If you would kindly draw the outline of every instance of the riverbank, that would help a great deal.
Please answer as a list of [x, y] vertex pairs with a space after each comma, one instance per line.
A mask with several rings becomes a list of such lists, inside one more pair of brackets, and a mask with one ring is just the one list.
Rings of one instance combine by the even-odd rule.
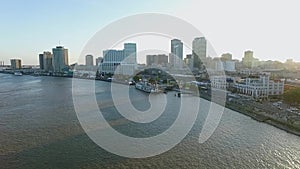
[[280, 120], [268, 115], [266, 115], [266, 113], [258, 109], [257, 111], [254, 110], [255, 108], [250, 109], [244, 106], [235, 104], [233, 103], [226, 103], [226, 105], [225, 107], [229, 109], [240, 113], [250, 117], [255, 120], [259, 122], [262, 122], [268, 124], [285, 131], [289, 133], [294, 134], [298, 136], [300, 136], [300, 126], [296, 126], [288, 123], [287, 121]]
[[[279, 118], [275, 118], [270, 111], [268, 113], [258, 108], [253, 106], [249, 106], [249, 107], [238, 103], [230, 102], [226, 99], [225, 108], [232, 110], [245, 115], [259, 122], [262, 122], [268, 124], [285, 131], [292, 134], [299, 136], [300, 136], [300, 125], [294, 125], [289, 123], [289, 122]], [[204, 92], [205, 91], [200, 91], [199, 96], [200, 94], [200, 98], [210, 101], [211, 101], [211, 96], [208, 91]], [[221, 105], [222, 106], [224, 106], [224, 103], [220, 102], [219, 103], [217, 99], [212, 101], [214, 102]], [[222, 99], [218, 100], [222, 102]], [[174, 90], [177, 91], [179, 90]]]

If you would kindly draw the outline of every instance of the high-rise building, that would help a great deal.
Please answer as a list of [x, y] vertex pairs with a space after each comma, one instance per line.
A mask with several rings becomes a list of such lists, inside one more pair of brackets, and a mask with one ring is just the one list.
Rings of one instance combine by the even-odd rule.
[[93, 55], [86, 55], [86, 59], [85, 57], [86, 61], [86, 66], [93, 66], [94, 64], [93, 59]]
[[164, 66], [168, 64], [168, 56], [164, 54], [159, 54], [157, 55], [147, 55], [146, 58], [146, 63], [148, 66], [155, 65], [159, 65]]
[[39, 54], [39, 61], [40, 69], [43, 70], [44, 68], [44, 55], [43, 54]]
[[182, 44], [181, 40], [177, 39], [172, 39], [171, 42], [171, 54], [172, 60], [170, 57], [170, 61], [173, 61], [169, 63], [171, 64], [171, 65], [178, 68], [182, 68], [183, 56], [183, 42]]
[[51, 53], [52, 52], [46, 51], [43, 53], [44, 62], [43, 60], [44, 65], [44, 67], [43, 65], [45, 71], [52, 71], [53, 69], [53, 65], [52, 63], [53, 57]]
[[53, 64], [53, 71], [56, 72], [63, 72], [66, 67], [67, 69], [68, 65], [68, 49], [65, 49], [65, 48], [61, 46], [57, 46], [57, 47], [52, 49], [53, 55], [52, 66]]
[[97, 59], [96, 57], [96, 66], [99, 66], [103, 59], [102, 57], [98, 57]]
[[220, 61], [232, 61], [232, 54], [228, 53], [224, 53], [226, 54], [222, 54], [220, 59], [222, 60]]
[[198, 37], [194, 39], [192, 44], [193, 56], [194, 64], [194, 68], [200, 68], [201, 65], [206, 63], [207, 51], [207, 39], [206, 41], [205, 37]]
[[11, 69], [21, 69], [22, 67], [21, 60], [19, 59], [12, 59], [10, 60], [11, 62]]
[[124, 46], [124, 59], [126, 59], [125, 62], [128, 63], [136, 64], [137, 63], [136, 58], [137, 57], [136, 54], [137, 56], [136, 51], [136, 44], [134, 43], [125, 43]]
[[243, 66], [247, 68], [253, 68], [259, 66], [259, 59], [255, 58], [254, 59], [253, 53], [254, 52], [249, 50], [244, 52], [244, 56], [242, 60]]
[[[103, 59], [101, 65], [100, 63], [100, 68], [101, 72], [108, 73], [114, 73], [130, 75], [133, 74], [137, 63], [136, 62], [136, 44], [134, 43], [125, 43], [124, 45], [124, 49], [122, 50], [107, 50], [103, 51]], [[121, 66], [118, 71], [119, 72], [115, 72], [118, 66], [120, 66], [121, 64]]]
[[242, 60], [243, 65], [247, 68], [252, 68], [253, 64], [254, 57], [253, 56], [253, 51], [248, 51], [250, 50], [244, 52], [244, 56]]

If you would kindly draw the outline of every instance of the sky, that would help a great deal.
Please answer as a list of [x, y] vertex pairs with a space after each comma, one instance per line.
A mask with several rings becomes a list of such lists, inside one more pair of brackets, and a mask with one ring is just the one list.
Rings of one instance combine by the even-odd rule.
[[[291, 58], [296, 61], [300, 61], [300, 48], [298, 40], [300, 39], [300, 24], [299, 20], [300, 12], [297, 8], [300, 6], [298, 0], [287, 0], [283, 1], [267, 0], [248, 0], [244, 1], [238, 0], [156, 0], [149, 1], [133, 0], [113, 0], [109, 1], [101, 0], [14, 0], [1, 0], [0, 11], [0, 61], [4, 61], [8, 65], [11, 58], [21, 58], [23, 64], [38, 64], [38, 54], [44, 51], [51, 51], [54, 46], [62, 45], [69, 49], [69, 63], [73, 63], [78, 62], [80, 54], [86, 44], [93, 35], [107, 25], [127, 16], [144, 13], [159, 13], [171, 15], [182, 19], [197, 27], [211, 44], [218, 55], [229, 52], [232, 53], [234, 58], [241, 59], [245, 50], [253, 50], [255, 56], [261, 60], [276, 60], [284, 62], [287, 59]], [[138, 41], [138, 50], [143, 50], [148, 48], [142, 41]], [[170, 47], [168, 38], [162, 46], [167, 53]], [[101, 54], [103, 49], [99, 49], [99, 57]], [[143, 62], [143, 58], [139, 61]]]

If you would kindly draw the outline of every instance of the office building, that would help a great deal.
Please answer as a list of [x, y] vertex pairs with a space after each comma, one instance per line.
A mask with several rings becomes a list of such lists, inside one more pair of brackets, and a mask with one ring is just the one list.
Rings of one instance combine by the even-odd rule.
[[19, 59], [12, 59], [10, 60], [11, 62], [11, 69], [21, 69], [22, 67], [21, 60]]
[[177, 39], [172, 39], [171, 42], [171, 53], [170, 57], [172, 57], [170, 64], [175, 67], [178, 68], [182, 68], [183, 64], [182, 66], [183, 60], [183, 42], [182, 44], [181, 40]]
[[235, 68], [236, 62], [234, 61], [223, 61], [217, 60], [219, 61], [215, 61], [215, 70], [220, 71], [235, 72], [236, 70], [236, 66]]
[[39, 61], [40, 69], [46, 71], [52, 71], [52, 56], [51, 52], [46, 51], [41, 54], [39, 54]]
[[96, 57], [96, 66], [97, 66], [101, 65], [99, 64], [102, 63], [103, 59], [102, 57], [98, 57], [97, 59]]
[[282, 95], [284, 92], [284, 81], [282, 80], [270, 80], [270, 75], [268, 74], [263, 74], [256, 77], [252, 76], [253, 77], [249, 77], [240, 82], [235, 84], [235, 88], [237, 89], [237, 92], [243, 94], [251, 96], [254, 98], [267, 98], [271, 95]]
[[211, 83], [211, 87], [214, 88], [223, 89], [225, 90], [229, 88], [229, 83], [227, 83], [227, 79], [229, 79], [225, 76], [211, 76], [210, 79]]
[[224, 53], [226, 54], [222, 54], [220, 59], [222, 60], [220, 61], [232, 61], [232, 54], [228, 53]]
[[188, 54], [187, 56], [186, 54], [186, 58], [184, 60], [185, 65], [191, 70], [193, 70], [193, 61], [192, 54]]
[[93, 55], [86, 55], [86, 59], [85, 57], [86, 61], [86, 66], [93, 66], [94, 64], [93, 59]]
[[204, 64], [206, 63], [207, 51], [207, 39], [206, 41], [205, 37], [198, 37], [194, 39], [192, 45], [193, 56], [194, 62], [194, 68], [200, 68], [202, 64]]
[[[114, 50], [112, 49], [103, 51], [103, 59], [101, 64], [100, 65], [100, 71], [105, 73], [120, 74], [130, 75], [134, 74], [135, 69], [137, 64], [136, 59], [136, 44], [134, 43], [125, 43], [124, 45], [124, 49], [122, 50]], [[118, 71], [116, 73], [116, 71], [118, 67]]]
[[45, 69], [44, 68], [44, 55], [43, 54], [39, 54], [39, 65], [41, 70]]
[[162, 66], [166, 66], [168, 63], [168, 56], [164, 54], [160, 54], [156, 55], [147, 55], [146, 58], [146, 62], [147, 66], [158, 66], [158, 65]]
[[135, 64], [137, 63], [136, 58], [137, 58], [136, 49], [136, 44], [134, 43], [125, 43], [124, 46], [124, 50], [123, 48], [124, 54], [124, 59], [126, 60], [123, 60], [127, 63]]
[[101, 66], [101, 71], [103, 72], [110, 73], [114, 73], [114, 72], [116, 69], [124, 59], [124, 51], [122, 50], [107, 50], [103, 51], [103, 61], [100, 66]]
[[42, 70], [47, 71], [52, 71], [53, 69], [52, 61], [53, 57], [52, 53], [48, 51], [46, 51], [43, 53], [43, 57], [44, 61], [43, 60], [44, 65], [43, 67], [44, 69]]
[[56, 72], [63, 72], [68, 66], [68, 49], [65, 49], [65, 48], [61, 46], [57, 46], [57, 47], [52, 49], [53, 55], [52, 63], [53, 67], [53, 71]]
[[254, 58], [253, 53], [254, 52], [249, 50], [244, 52], [244, 56], [242, 60], [243, 66], [246, 68], [250, 68], [250, 69], [258, 66], [259, 64], [259, 60], [256, 58]]

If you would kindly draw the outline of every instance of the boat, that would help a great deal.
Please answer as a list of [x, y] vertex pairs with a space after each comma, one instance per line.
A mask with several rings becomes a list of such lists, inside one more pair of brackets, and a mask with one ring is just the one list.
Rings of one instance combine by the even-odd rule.
[[146, 82], [139, 82], [135, 84], [135, 88], [139, 90], [143, 91], [147, 93], [159, 93], [163, 92], [163, 91], [154, 86], [153, 85]]
[[14, 75], [17, 76], [21, 76], [24, 75], [20, 72], [14, 72]]

